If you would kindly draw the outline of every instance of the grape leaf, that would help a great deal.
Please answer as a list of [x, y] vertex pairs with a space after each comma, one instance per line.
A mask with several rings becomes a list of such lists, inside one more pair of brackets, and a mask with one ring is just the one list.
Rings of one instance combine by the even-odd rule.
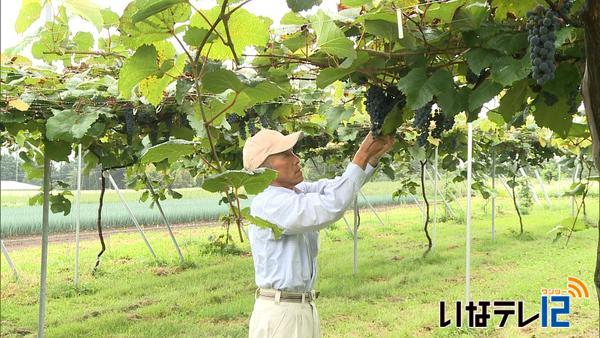
[[44, 144], [45, 149], [44, 153], [48, 156], [50, 160], [57, 161], [68, 161], [68, 157], [71, 152], [71, 143], [62, 141], [45, 141]]
[[29, 108], [29, 104], [28, 104], [20, 99], [9, 100], [8, 105], [10, 107], [12, 107], [20, 111], [27, 111]]
[[360, 66], [369, 60], [369, 55], [365, 52], [358, 52], [356, 60], [355, 58], [350, 66], [346, 68], [338, 67], [334, 67], [322, 69], [317, 76], [316, 83], [318, 88], [324, 88], [336, 81], [352, 73]]
[[[208, 33], [208, 29], [193, 27], [189, 27], [183, 37], [184, 42], [193, 47], [199, 46], [205, 37]], [[211, 33], [211, 36], [207, 40], [208, 43], [212, 42], [216, 39], [215, 35]]]
[[452, 28], [459, 31], [464, 31], [473, 30], [477, 29], [488, 14], [488, 10], [487, 5], [485, 1], [470, 1], [469, 3], [461, 7], [457, 10], [453, 16]]
[[497, 51], [481, 48], [474, 48], [470, 50], [465, 54], [466, 61], [469, 67], [475, 74], [479, 74], [482, 70], [490, 66], [495, 59], [500, 55]]
[[116, 13], [111, 10], [107, 8], [103, 9], [101, 9], [100, 12], [102, 16], [103, 24], [105, 28], [114, 27], [118, 26], [119, 22], [119, 17]]
[[457, 9], [463, 5], [467, 0], [458, 0], [445, 3], [430, 2], [427, 8], [427, 13], [423, 20], [426, 22], [431, 22], [435, 19], [439, 19], [441, 23], [450, 23], [455, 14]]
[[245, 94], [253, 104], [259, 103], [274, 99], [285, 93], [286, 91], [276, 84], [272, 82], [268, 81], [263, 81], [259, 83], [252, 87], [247, 87], [243, 90], [243, 94]]
[[103, 28], [103, 17], [99, 7], [95, 3], [90, 0], [64, 0], [64, 6], [72, 12], [77, 15], [92, 23], [96, 28], [99, 31]]
[[237, 78], [236, 74], [231, 71], [224, 69], [216, 69], [216, 70], [206, 73], [202, 79], [202, 85], [205, 90], [212, 93], [220, 93], [228, 89], [231, 89], [237, 92], [241, 91], [243, 89], [243, 85], [239, 79]]
[[165, 75], [159, 78], [152, 76], [143, 80], [139, 84], [140, 91], [152, 105], [157, 106], [162, 100], [164, 91], [167, 86], [180, 76], [185, 65], [186, 57], [184, 54], [180, 54], [177, 58], [174, 65], [165, 72]]
[[523, 17], [526, 13], [532, 9], [538, 4], [546, 5], [545, 1], [541, 0], [504, 0], [502, 1], [492, 2], [492, 6], [496, 7], [495, 10], [494, 17], [496, 21], [502, 21], [508, 18], [507, 14], [510, 13], [517, 17]]
[[310, 9], [314, 6], [321, 4], [322, 0], [286, 0], [286, 2], [288, 6], [292, 11], [293, 12], [298, 12]]
[[249, 194], [258, 194], [268, 187], [268, 186], [277, 176], [277, 171], [265, 168], [260, 168], [254, 171], [240, 170], [230, 170], [214, 175], [205, 178], [202, 188], [210, 192], [227, 192], [231, 187], [238, 188], [244, 187], [245, 191]]
[[510, 122], [514, 114], [521, 111], [524, 104], [526, 104], [528, 96], [530, 95], [531, 91], [529, 88], [527, 78], [513, 84], [513, 86], [509, 88], [502, 98], [500, 99], [500, 103], [498, 111], [502, 116], [505, 122]]
[[541, 95], [539, 95], [534, 101], [535, 110], [533, 113], [536, 122], [539, 126], [548, 128], [555, 132], [561, 137], [566, 138], [571, 127], [572, 121], [572, 116], [570, 113], [569, 105], [565, 96], [558, 97], [558, 101], [552, 105], [548, 105]]
[[173, 163], [185, 156], [194, 153], [195, 149], [194, 146], [198, 143], [189, 141], [177, 139], [173, 139], [151, 147], [144, 150], [140, 158], [140, 162], [145, 163], [156, 162], [160, 162], [167, 158], [169, 163]]
[[120, 19], [119, 29], [121, 38], [124, 45], [132, 49], [135, 49], [145, 44], [149, 44], [158, 41], [162, 41], [184, 30], [186, 26], [182, 25], [176, 28], [174, 24], [190, 19], [191, 9], [189, 3], [180, 3], [174, 5], [167, 10], [159, 12], [138, 22], [133, 22], [132, 18], [138, 11], [140, 6], [144, 6], [145, 1], [135, 1], [130, 3], [125, 9]]
[[143, 45], [137, 49], [133, 56], [125, 60], [120, 72], [118, 84], [119, 91], [123, 97], [127, 98], [131, 97], [131, 91], [138, 83], [147, 77], [156, 73], [159, 71], [157, 63], [157, 52], [154, 46]]
[[407, 106], [411, 109], [417, 109], [423, 106], [431, 100], [434, 94], [431, 88], [427, 84], [427, 80], [428, 80], [425, 68], [413, 68], [409, 73], [398, 81], [398, 88], [407, 96]]
[[[265, 46], [269, 39], [269, 29], [272, 23], [271, 19], [261, 16], [257, 16], [242, 8], [235, 11], [228, 19], [228, 25], [235, 52], [239, 56], [243, 53], [244, 49], [249, 46]], [[231, 59], [232, 57], [230, 46], [226, 45], [219, 39], [214, 42], [210, 50], [210, 57], [220, 60]], [[211, 26], [197, 13], [190, 18], [190, 26], [207, 29]], [[210, 22], [215, 22], [220, 13], [220, 6], [217, 6], [203, 13]], [[216, 31], [223, 37], [227, 36], [222, 20], [216, 27]], [[206, 48], [202, 53], [207, 53]]]
[[156, 14], [168, 9], [173, 6], [178, 4], [187, 2], [187, 0], [151, 0], [141, 1], [137, 0], [138, 8], [135, 14], [131, 18], [133, 23], [136, 23]]
[[95, 109], [86, 109], [81, 112], [77, 112], [71, 109], [61, 110], [51, 109], [54, 115], [47, 120], [46, 125], [46, 136], [50, 141], [60, 140], [71, 141], [74, 139], [79, 139], [83, 137], [94, 122], [98, 119], [100, 112]]
[[356, 52], [354, 49], [354, 43], [344, 35], [342, 31], [323, 11], [319, 10], [317, 14], [312, 18], [312, 22], [317, 38], [317, 48], [326, 53], [345, 58], [347, 57], [352, 58], [356, 58]]
[[263, 219], [258, 217], [252, 216], [250, 213], [250, 209], [251, 208], [247, 207], [243, 209], [242, 208], [241, 213], [244, 218], [251, 223], [261, 228], [271, 229], [273, 233], [274, 239], [277, 240], [283, 235], [283, 230], [274, 224]]
[[501, 85], [490, 80], [485, 80], [479, 87], [472, 91], [469, 97], [469, 103], [468, 108], [470, 112], [472, 112], [479, 108], [492, 99], [501, 91], [503, 87]]
[[26, 31], [29, 26], [39, 18], [42, 9], [41, 0], [23, 0], [16, 20], [15, 27], [15, 31], [18, 33], [22, 33]]
[[494, 81], [503, 85], [504, 86], [508, 86], [512, 84], [516, 81], [520, 80], [528, 76], [531, 71], [531, 61], [528, 55], [527, 55], [520, 59], [515, 59], [509, 56], [503, 56], [495, 59], [492, 64], [491, 71], [491, 77]]

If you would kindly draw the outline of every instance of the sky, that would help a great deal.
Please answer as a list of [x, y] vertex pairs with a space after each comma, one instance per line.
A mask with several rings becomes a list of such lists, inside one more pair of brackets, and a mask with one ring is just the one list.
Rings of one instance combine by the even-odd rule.
[[[45, 14], [43, 9], [41, 18], [32, 25], [27, 31], [22, 34], [17, 34], [14, 27], [21, 5], [21, 0], [2, 0], [0, 3], [1, 34], [0, 45], [1, 50], [14, 46], [24, 37], [33, 33], [42, 25]], [[285, 0], [253, 0], [243, 7], [254, 14], [270, 17], [274, 23], [278, 23], [282, 16], [289, 11]], [[116, 0], [88, 0], [100, 4], [102, 9], [108, 7], [113, 11], [121, 15], [124, 9], [130, 1]], [[88, 31], [97, 35], [96, 29], [90, 24], [77, 17], [73, 17], [70, 22], [71, 31]], [[327, 11], [335, 11], [338, 0], [323, 0], [320, 7]], [[213, 0], [191, 1], [200, 8], [210, 8], [217, 3]], [[53, 3], [60, 3], [62, 0], [52, 0]], [[23, 54], [30, 55], [28, 52]]]

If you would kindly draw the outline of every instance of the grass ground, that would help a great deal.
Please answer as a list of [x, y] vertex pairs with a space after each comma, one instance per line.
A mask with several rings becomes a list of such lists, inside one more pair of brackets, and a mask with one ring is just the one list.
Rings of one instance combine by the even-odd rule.
[[[541, 329], [539, 320], [524, 329], [517, 329], [513, 319], [504, 329], [463, 329], [438, 327], [438, 306], [441, 299], [451, 303], [465, 298], [465, 227], [463, 223], [445, 222], [436, 225], [436, 249], [426, 257], [422, 257], [426, 244], [418, 208], [409, 207], [380, 210], [384, 226], [366, 209], [362, 211], [359, 239], [358, 275], [352, 275], [353, 240], [342, 221], [321, 232], [321, 247], [317, 288], [322, 295], [317, 301], [324, 337], [408, 337], [485, 336], [496, 337], [535, 336], [598, 337], [598, 304], [593, 278], [598, 231], [594, 228], [575, 233], [566, 249], [563, 241], [552, 243], [553, 235], [547, 233], [556, 223], [570, 213], [570, 206], [566, 198], [550, 207], [537, 207], [524, 217], [526, 236], [515, 237], [519, 224], [507, 198], [499, 202], [495, 241], [490, 240], [490, 216], [482, 200], [476, 199], [474, 205], [471, 253], [471, 297], [475, 300], [525, 300], [525, 315], [540, 311], [540, 288], [565, 288], [567, 276], [577, 276], [585, 282], [590, 292], [589, 299], [572, 299], [569, 329]], [[80, 287], [73, 288], [74, 243], [51, 244], [49, 250], [46, 332], [49, 337], [75, 336], [96, 337], [146, 336], [151, 337], [179, 336], [192, 337], [247, 337], [247, 327], [253, 304], [254, 281], [252, 260], [247, 243], [239, 244], [240, 255], [208, 254], [208, 237], [223, 233], [220, 227], [179, 229], [175, 231], [187, 261], [183, 266], [178, 264], [175, 251], [166, 232], [148, 232], [149, 240], [160, 259], [154, 261], [137, 233], [110, 236], [98, 273], [94, 277], [90, 274], [99, 248], [98, 240], [81, 242], [81, 265]], [[0, 301], [1, 336], [33, 336], [37, 325], [40, 248], [11, 249], [11, 256], [21, 275], [20, 281], [14, 281], [6, 261], [2, 258]], [[599, 200], [596, 196], [588, 201], [589, 220], [597, 220]], [[499, 317], [493, 317], [492, 326], [497, 325]]]

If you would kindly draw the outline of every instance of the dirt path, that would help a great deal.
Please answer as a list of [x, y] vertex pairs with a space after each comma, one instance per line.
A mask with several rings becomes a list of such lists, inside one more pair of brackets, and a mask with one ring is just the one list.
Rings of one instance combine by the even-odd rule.
[[[8, 250], [15, 250], [32, 247], [41, 247], [41, 235], [37, 235], [33, 236], [26, 236], [2, 239]], [[58, 243], [75, 242], [75, 235], [74, 232], [72, 233], [49, 234], [49, 243]], [[204, 222], [202, 223], [194, 223], [176, 224], [171, 227], [175, 230], [180, 229], [197, 228], [209, 226], [209, 227], [220, 226], [219, 222]], [[127, 227], [129, 228], [115, 229], [108, 230], [103, 228], [103, 234], [105, 239], [108, 239], [111, 235], [137, 232], [136, 227]], [[97, 230], [80, 231], [80, 241], [99, 240], [98, 234]], [[166, 226], [146, 226], [142, 229], [146, 232], [152, 232], [156, 231], [167, 232]], [[386, 211], [399, 207], [397, 206], [377, 206], [373, 208], [377, 211]], [[366, 208], [361, 208], [361, 214], [370, 211]], [[414, 205], [405, 205], [402, 207], [417, 207]]]

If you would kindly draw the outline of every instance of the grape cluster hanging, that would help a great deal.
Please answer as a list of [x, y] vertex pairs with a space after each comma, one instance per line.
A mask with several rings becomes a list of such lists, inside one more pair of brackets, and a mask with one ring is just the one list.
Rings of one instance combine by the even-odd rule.
[[396, 86], [390, 85], [385, 90], [379, 86], [373, 85], [367, 90], [366, 95], [365, 106], [371, 120], [371, 131], [375, 137], [380, 136], [384, 121], [389, 112], [397, 105], [400, 110], [402, 110], [406, 103], [406, 97]]
[[234, 113], [229, 115], [227, 118], [227, 122], [232, 126], [237, 125], [239, 129], [239, 135], [242, 140], [247, 140], [246, 126], [251, 136], [255, 135], [260, 129], [256, 124], [260, 124], [263, 128], [267, 128], [271, 127], [269, 119], [265, 115], [259, 116], [255, 110], [251, 109], [242, 117]]
[[551, 9], [547, 9], [539, 4], [534, 10], [527, 13], [528, 20], [526, 27], [528, 34], [528, 39], [530, 46], [530, 56], [533, 69], [533, 77], [536, 81], [538, 85], [542, 85], [546, 82], [553, 79], [556, 66], [554, 62], [555, 49], [556, 31], [560, 26], [560, 20], [556, 17], [556, 13]]
[[[433, 100], [419, 109], [415, 110], [415, 116], [413, 122], [413, 126], [419, 133], [416, 140], [416, 144], [421, 147], [426, 145], [430, 134], [433, 138], [440, 139], [443, 132], [452, 129], [454, 122], [453, 118], [445, 115], [438, 107], [432, 112]], [[431, 121], [434, 121], [435, 126], [430, 132]]]

